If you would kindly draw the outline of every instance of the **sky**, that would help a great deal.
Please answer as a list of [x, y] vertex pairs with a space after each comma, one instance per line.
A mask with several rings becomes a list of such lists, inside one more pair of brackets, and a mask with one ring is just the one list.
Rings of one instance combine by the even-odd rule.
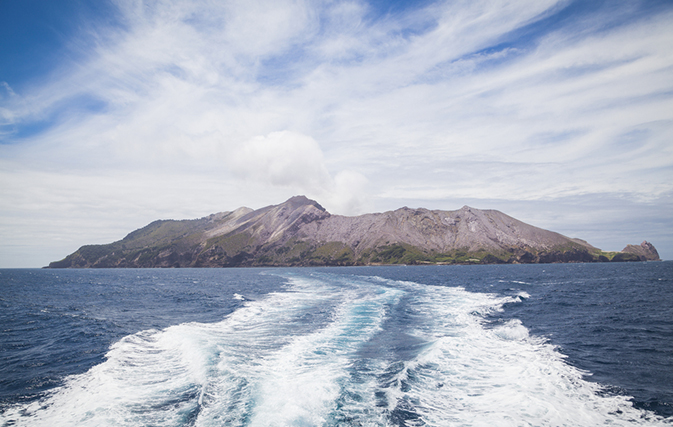
[[673, 0], [493, 0], [411, 1], [191, 0], [0, 0], [0, 267], [43, 267], [85, 245], [111, 243], [157, 219], [191, 219], [244, 206], [257, 209], [301, 194], [318, 201], [333, 214], [354, 215], [403, 207], [454, 210], [466, 205], [482, 209], [496, 209], [536, 226], [581, 238], [604, 250], [621, 250], [628, 244], [653, 243], [663, 259], [673, 259]]

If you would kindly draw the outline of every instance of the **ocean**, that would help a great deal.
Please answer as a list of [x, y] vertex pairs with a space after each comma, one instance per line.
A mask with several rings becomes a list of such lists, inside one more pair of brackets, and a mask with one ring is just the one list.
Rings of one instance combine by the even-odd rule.
[[413, 266], [315, 268], [63, 270], [0, 269], [0, 426], [596, 426], [673, 425], [673, 262], [577, 264]]

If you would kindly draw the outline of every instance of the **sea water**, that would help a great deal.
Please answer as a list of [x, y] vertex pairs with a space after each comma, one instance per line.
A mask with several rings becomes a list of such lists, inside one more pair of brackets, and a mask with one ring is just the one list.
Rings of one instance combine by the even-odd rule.
[[61, 426], [217, 426], [530, 426], [673, 425], [673, 262], [652, 263], [250, 269], [118, 270], [0, 270], [0, 425]]

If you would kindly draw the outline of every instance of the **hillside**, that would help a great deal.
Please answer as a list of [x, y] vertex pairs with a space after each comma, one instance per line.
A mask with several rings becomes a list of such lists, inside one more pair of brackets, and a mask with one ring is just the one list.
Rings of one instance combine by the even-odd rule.
[[606, 253], [582, 240], [569, 238], [557, 233], [531, 226], [495, 210], [480, 210], [466, 206], [455, 211], [400, 208], [394, 211], [350, 217], [329, 214], [320, 204], [303, 196], [296, 196], [283, 203], [256, 210], [245, 208], [215, 214], [196, 220], [168, 220], [156, 221], [127, 235], [124, 239], [110, 244], [84, 246], [62, 260], [50, 263], [49, 268], [180, 267], [295, 266], [403, 264], [470, 263], [533, 263], [615, 261], [634, 261], [659, 258], [654, 247], [646, 242], [637, 247], [630, 245], [619, 253]]

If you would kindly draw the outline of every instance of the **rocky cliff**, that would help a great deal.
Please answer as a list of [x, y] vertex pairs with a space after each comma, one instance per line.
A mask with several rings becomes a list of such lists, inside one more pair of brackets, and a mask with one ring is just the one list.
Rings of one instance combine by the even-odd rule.
[[[319, 204], [302, 196], [296, 196], [283, 203], [256, 210], [245, 208], [215, 214], [196, 220], [156, 221], [127, 235], [124, 239], [110, 244], [84, 246], [61, 261], [51, 262], [49, 268], [177, 267], [294, 266], [463, 263], [533, 263], [609, 261], [615, 254], [605, 253], [582, 240], [574, 239], [529, 225], [495, 210], [481, 210], [465, 206], [457, 211], [446, 211], [403, 208], [393, 211], [351, 217], [332, 215]], [[640, 260], [640, 253], [629, 252], [625, 260]]]
[[628, 258], [633, 259], [633, 257], [629, 257], [629, 255], [635, 256], [640, 261], [659, 261], [660, 259], [659, 255], [655, 247], [651, 243], [644, 241], [639, 245], [628, 245], [622, 250], [620, 254], [615, 255], [616, 258], [624, 260]]

